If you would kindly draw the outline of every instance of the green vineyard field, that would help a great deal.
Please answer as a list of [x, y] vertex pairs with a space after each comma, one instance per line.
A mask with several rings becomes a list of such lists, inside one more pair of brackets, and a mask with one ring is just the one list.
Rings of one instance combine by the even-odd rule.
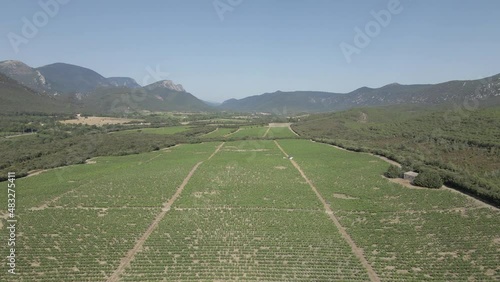
[[[0, 281], [113, 281], [112, 276], [124, 281], [373, 281], [372, 271], [380, 281], [500, 281], [500, 214], [498, 210], [449, 189], [415, 189], [391, 182], [381, 176], [388, 166], [385, 161], [367, 154], [349, 152], [327, 145], [305, 140], [282, 139], [276, 142], [271, 140], [249, 140], [181, 145], [153, 152], [119, 157], [97, 157], [84, 164], [55, 169], [17, 180], [17, 277], [8, 276], [7, 270], [0, 272]], [[268, 127], [249, 127], [234, 133], [229, 137], [263, 137]], [[268, 138], [285, 138], [295, 136], [288, 128], [269, 128]], [[7, 238], [7, 212], [2, 210], [0, 238]], [[224, 136], [235, 130], [220, 128], [204, 137]], [[0, 253], [8, 255], [7, 243], [0, 245]], [[6, 193], [2, 193], [0, 201], [7, 202]]]

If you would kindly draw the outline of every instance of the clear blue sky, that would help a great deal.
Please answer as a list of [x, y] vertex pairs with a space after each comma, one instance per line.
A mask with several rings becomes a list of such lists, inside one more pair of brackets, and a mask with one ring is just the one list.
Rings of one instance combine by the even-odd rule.
[[[27, 43], [19, 44], [19, 52], [15, 53], [7, 37], [10, 31], [22, 36], [23, 17], [31, 21], [38, 11], [43, 11], [38, 1], [2, 0], [0, 15], [0, 60], [15, 59], [36, 67], [56, 62], [70, 63], [90, 68], [105, 76], [129, 76], [141, 83], [147, 75], [146, 68], [159, 66], [161, 71], [170, 73], [167, 78], [184, 85], [187, 90], [202, 99], [220, 101], [234, 97], [238, 98], [280, 90], [316, 90], [338, 92], [348, 92], [362, 86], [377, 87], [394, 82], [405, 84], [440, 82], [455, 79], [474, 79], [500, 73], [500, 0], [455, 1], [449, 0], [401, 0], [402, 13], [392, 15], [390, 23], [371, 39], [370, 44], [351, 57], [351, 63], [347, 62], [339, 46], [342, 41], [354, 45], [355, 27], [363, 28], [374, 19], [370, 12], [386, 9], [390, 0], [363, 1], [307, 0], [243, 0], [220, 18], [213, 4], [214, 0], [171, 0], [127, 1], [69, 0]], [[231, 0], [217, 0], [225, 4]], [[40, 0], [44, 2], [57, 0]]]

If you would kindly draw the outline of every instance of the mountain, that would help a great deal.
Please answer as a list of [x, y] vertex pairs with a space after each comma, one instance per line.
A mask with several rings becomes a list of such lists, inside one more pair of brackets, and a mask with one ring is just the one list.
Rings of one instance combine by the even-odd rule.
[[68, 103], [49, 95], [36, 92], [32, 89], [7, 76], [3, 74], [0, 74], [0, 113], [27, 112], [59, 113], [71, 111]]
[[81, 99], [80, 103], [82, 111], [90, 113], [107, 113], [149, 111], [151, 112], [160, 111], [213, 111], [214, 109], [188, 92], [182, 92], [164, 88], [146, 87], [133, 89], [127, 88], [100, 88]]
[[[182, 85], [173, 82], [169, 80], [160, 81], [141, 87], [134, 79], [126, 77], [114, 77], [106, 78], [91, 69], [64, 63], [57, 63], [48, 65], [35, 69], [19, 61], [2, 61], [0, 65], [0, 73], [6, 73], [1, 77], [0, 92], [0, 99], [2, 111], [27, 112], [37, 111], [42, 112], [80, 112], [101, 114], [105, 113], [143, 111], [211, 111], [215, 109], [184, 90]], [[52, 95], [57, 93], [63, 95]]]
[[44, 66], [37, 69], [47, 80], [55, 91], [62, 93], [88, 93], [100, 87], [108, 87], [112, 86], [108, 80], [96, 72], [90, 69], [74, 65], [62, 63], [56, 63]]
[[260, 95], [252, 96], [239, 100], [235, 99], [231, 99], [224, 102], [219, 106], [222, 109], [245, 112], [269, 112], [278, 114], [286, 112], [315, 112], [328, 111], [332, 100], [342, 96], [342, 94], [338, 94], [326, 92], [308, 91], [304, 91], [286, 92], [279, 91], [272, 93], [267, 93]]
[[107, 77], [107, 81], [111, 86], [120, 87], [135, 88], [139, 88], [141, 87], [134, 79], [127, 77], [109, 77], [108, 79]]
[[126, 77], [114, 77], [106, 78], [92, 70], [78, 66], [61, 63], [52, 64], [35, 69], [19, 61], [8, 60], [0, 63], [0, 72], [16, 80], [22, 84], [38, 92], [54, 94], [57, 92], [61, 93], [88, 93], [100, 87], [118, 87], [139, 88], [141, 87], [134, 79]]
[[146, 90], [150, 90], [165, 89], [172, 90], [180, 92], [186, 92], [182, 85], [180, 84], [174, 84], [173, 81], [169, 80], [163, 80], [151, 84], [144, 87]]
[[206, 111], [213, 111], [214, 108], [206, 104], [190, 93], [186, 92], [181, 84], [175, 84], [169, 80], [165, 80], [156, 82], [140, 88], [120, 87], [101, 87], [86, 95], [81, 99], [80, 104], [86, 112], [97, 113], [107, 112], [105, 113], [148, 111], [152, 112], [165, 111], [187, 111], [191, 112]]
[[47, 93], [52, 92], [50, 84], [47, 82], [45, 77], [37, 70], [27, 65], [22, 62], [13, 60], [9, 60], [0, 62], [0, 72], [13, 79], [17, 81], [21, 84], [34, 90], [41, 93]]
[[301, 112], [323, 112], [343, 110], [358, 107], [397, 105], [411, 104], [416, 105], [435, 105], [456, 103], [460, 105], [469, 102], [476, 101], [486, 104], [490, 101], [498, 101], [500, 96], [500, 74], [494, 76], [478, 80], [451, 81], [437, 84], [415, 85], [403, 85], [395, 83], [378, 88], [363, 87], [345, 94], [308, 91], [284, 92], [279, 91], [240, 99], [230, 99], [219, 105], [219, 109], [248, 112], [294, 113]]
[[223, 103], [217, 102], [202, 100], [205, 104], [212, 107], [216, 107], [221, 105]]
[[[114, 77], [106, 78], [91, 69], [63, 63], [50, 64], [36, 69], [18, 61], [0, 61], [0, 72], [20, 84], [14, 88], [11, 81], [2, 86], [11, 93], [24, 93], [17, 96], [8, 96], [6, 90], [0, 88], [3, 100], [11, 104], [15, 100], [22, 104], [24, 98], [38, 95], [33, 101], [40, 101], [42, 106], [46, 104], [39, 99], [48, 99], [47, 109], [54, 110], [54, 103], [66, 110], [70, 108], [83, 111], [104, 113], [118, 111], [210, 111], [215, 109], [245, 112], [267, 112], [283, 115], [304, 112], [329, 112], [361, 107], [396, 105], [414, 105], [419, 106], [449, 104], [473, 106], [478, 102], [483, 104], [500, 104], [500, 74], [480, 80], [451, 81], [437, 84], [405, 85], [394, 83], [378, 88], [363, 87], [345, 94], [315, 91], [274, 92], [239, 99], [230, 99], [220, 105], [204, 102], [187, 92], [182, 85], [176, 84], [170, 80], [164, 80], [142, 87], [132, 78], [124, 77]], [[22, 106], [14, 106], [15, 109], [22, 111]], [[65, 95], [43, 95], [57, 93]], [[29, 105], [32, 101], [24, 101]], [[31, 107], [25, 111], [32, 111]]]
[[148, 100], [143, 102], [143, 106], [153, 111], [211, 111], [215, 110], [190, 93], [185, 91], [182, 85], [176, 84], [169, 80], [164, 80], [153, 83], [142, 88], [147, 94]]

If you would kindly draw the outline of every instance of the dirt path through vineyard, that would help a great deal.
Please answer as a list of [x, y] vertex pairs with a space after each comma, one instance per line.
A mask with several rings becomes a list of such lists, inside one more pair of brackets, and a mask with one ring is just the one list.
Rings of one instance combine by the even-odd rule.
[[[364, 256], [363, 252], [355, 243], [340, 222], [329, 205], [322, 196], [314, 185], [306, 175], [297, 162], [292, 159], [289, 160], [293, 165], [299, 172], [303, 178], [309, 185], [323, 205], [326, 212], [337, 228], [346, 242], [348, 243], [351, 248], [353, 252], [362, 264], [368, 273], [371, 281], [380, 281], [379, 277], [372, 267], [368, 262]], [[283, 148], [279, 144], [275, 139], [275, 142], [276, 145], [282, 152], [285, 156], [289, 156]]]

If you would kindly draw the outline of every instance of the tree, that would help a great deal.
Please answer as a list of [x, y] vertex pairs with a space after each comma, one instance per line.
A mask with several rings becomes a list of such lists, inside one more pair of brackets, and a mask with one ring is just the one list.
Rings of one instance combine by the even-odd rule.
[[399, 167], [395, 165], [390, 165], [386, 172], [384, 174], [386, 177], [391, 178], [401, 178], [403, 173], [403, 172], [400, 167]]

